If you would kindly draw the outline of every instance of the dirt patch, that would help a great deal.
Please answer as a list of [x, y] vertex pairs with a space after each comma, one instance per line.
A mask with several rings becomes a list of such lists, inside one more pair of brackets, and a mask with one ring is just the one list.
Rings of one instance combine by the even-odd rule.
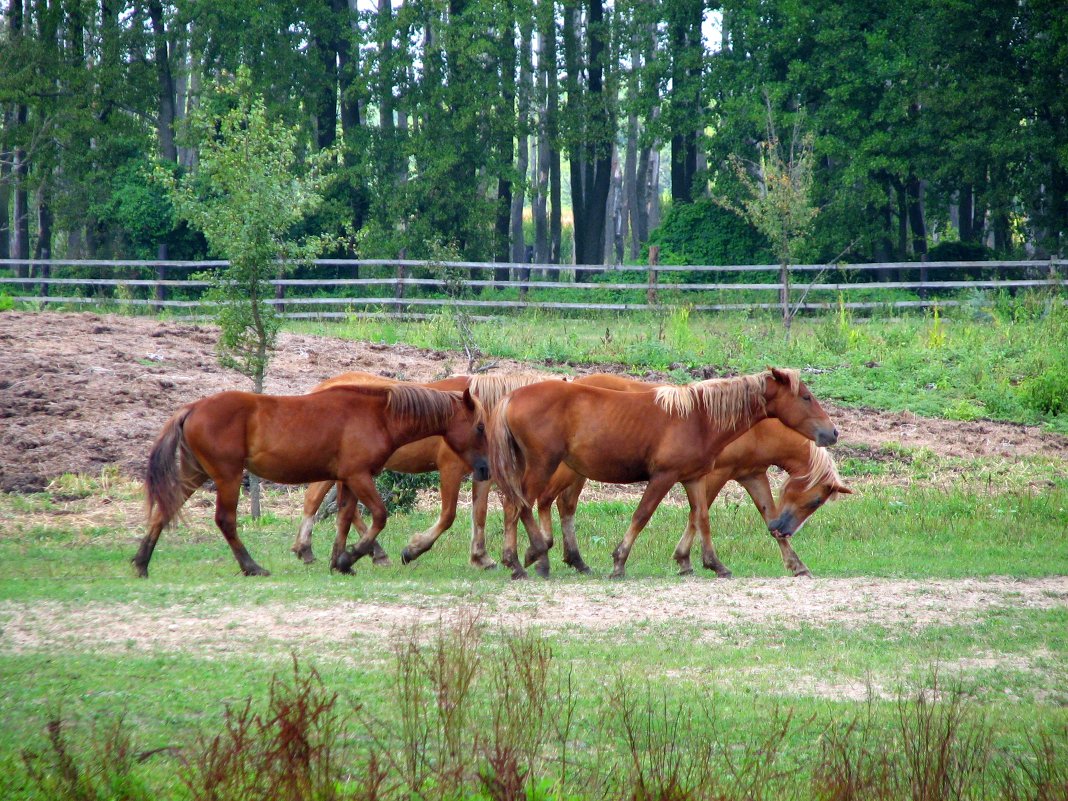
[[[694, 632], [696, 639], [710, 644], [735, 639], [759, 628], [780, 630], [833, 626], [851, 629], [879, 624], [903, 637], [926, 627], [972, 624], [1000, 608], [1054, 609], [1068, 607], [1068, 576], [1019, 581], [999, 578], [929, 581], [870, 579], [758, 579], [722, 581], [695, 578], [666, 584], [661, 581], [629, 581], [623, 586], [594, 580], [580, 585], [531, 582], [503, 587], [479, 610], [480, 619], [491, 628], [537, 628], [547, 633], [604, 632], [624, 627], [629, 631], [666, 625]], [[277, 603], [211, 610], [179, 604], [157, 609], [127, 604], [0, 603], [0, 651], [17, 652], [63, 649], [180, 650], [228, 651], [286, 647], [327, 647], [368, 637], [383, 639], [414, 624], [431, 626], [441, 619], [449, 620], [473, 604], [470, 589], [430, 597], [408, 592], [400, 603], [364, 600], [321, 607]]]
[[[182, 404], [225, 389], [248, 389], [248, 381], [216, 364], [214, 350], [217, 334], [213, 327], [114, 315], [4, 312], [0, 318], [0, 420], [0, 491], [41, 491], [55, 477], [65, 473], [98, 474], [106, 465], [116, 465], [131, 476], [140, 476], [151, 443], [164, 422]], [[1068, 439], [1033, 427], [993, 422], [956, 422], [917, 417], [911, 414], [827, 407], [843, 433], [843, 446], [894, 444], [929, 448], [937, 454], [958, 457], [1044, 455], [1068, 460]], [[461, 354], [329, 338], [283, 334], [266, 381], [266, 391], [276, 394], [300, 394], [335, 373], [358, 370], [414, 380], [429, 380], [465, 370], [468, 360]], [[514, 361], [498, 360], [498, 370], [531, 369]], [[602, 365], [575, 365], [576, 373], [607, 369]]]

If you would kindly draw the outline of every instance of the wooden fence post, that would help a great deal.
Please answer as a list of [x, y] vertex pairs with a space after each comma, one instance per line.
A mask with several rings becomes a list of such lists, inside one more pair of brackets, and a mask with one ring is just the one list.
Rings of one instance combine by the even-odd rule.
[[928, 277], [926, 265], [926, 253], [922, 253], [921, 258], [919, 272], [919, 280], [921, 285], [918, 293], [921, 299], [926, 299], [928, 295], [925, 286]]
[[649, 248], [649, 267], [650, 265], [647, 294], [647, 304], [654, 305], [658, 304], [657, 291], [657, 272], [654, 268], [659, 264], [659, 245], [651, 245]]
[[398, 265], [396, 271], [395, 298], [400, 299], [405, 298], [405, 289], [406, 267], [403, 265]]

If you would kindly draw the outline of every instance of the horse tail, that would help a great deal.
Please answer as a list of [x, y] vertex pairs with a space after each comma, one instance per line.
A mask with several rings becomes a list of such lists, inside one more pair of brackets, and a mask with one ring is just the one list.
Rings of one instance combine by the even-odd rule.
[[161, 528], [169, 525], [177, 516], [187, 497], [182, 488], [181, 463], [189, 460], [196, 465], [198, 473], [203, 471], [185, 440], [183, 427], [186, 420], [193, 411], [195, 404], [189, 404], [174, 414], [159, 433], [150, 452], [145, 476], [146, 510], [148, 519], [152, 521], [154, 511], [158, 514]]
[[526, 508], [530, 506], [522, 492], [521, 482], [525, 467], [525, 459], [521, 448], [508, 422], [509, 397], [505, 397], [494, 410], [491, 416], [488, 439], [491, 474], [505, 499], [521, 508]]

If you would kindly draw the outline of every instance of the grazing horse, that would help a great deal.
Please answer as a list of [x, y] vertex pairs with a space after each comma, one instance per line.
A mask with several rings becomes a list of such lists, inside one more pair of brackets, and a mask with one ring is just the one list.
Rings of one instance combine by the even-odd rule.
[[[354, 559], [367, 554], [386, 521], [387, 513], [373, 479], [399, 446], [438, 434], [475, 469], [477, 479], [488, 479], [484, 415], [481, 403], [468, 392], [444, 392], [408, 385], [336, 387], [306, 396], [270, 396], [232, 391], [219, 393], [184, 406], [166, 423], [151, 449], [145, 481], [149, 530], [133, 560], [138, 574], [144, 577], [161, 530], [176, 517], [187, 498], [210, 477], [216, 485], [216, 521], [245, 575], [267, 575], [246, 550], [236, 531], [236, 509], [244, 469], [273, 482], [294, 484], [337, 479], [372, 512], [373, 525], [353, 551]], [[355, 509], [354, 501], [339, 519], [339, 532], [346, 515], [345, 532]]]
[[[728, 481], [733, 480], [744, 486], [780, 549], [785, 568], [796, 576], [812, 577], [810, 572], [791, 547], [789, 539], [822, 504], [852, 490], [843, 484], [829, 452], [775, 419], [769, 418], [758, 423], [724, 448], [717, 457], [713, 469], [704, 477], [706, 500], [709, 507]], [[578, 549], [574, 519], [578, 501], [587, 479], [562, 463], [537, 501], [541, 528], [550, 548], [553, 540], [551, 506], [556, 501], [564, 540], [564, 562], [580, 572], [590, 572]], [[629, 392], [649, 391], [651, 384], [615, 374], [593, 374], [575, 379], [576, 383]], [[681, 575], [692, 574], [690, 554], [697, 523], [691, 518], [675, 552]], [[776, 506], [766, 471], [773, 464], [791, 475], [780, 494], [780, 504]], [[706, 546], [703, 550], [704, 566], [727, 578], [730, 573]], [[515, 525], [517, 518], [506, 515], [506, 524]], [[542, 563], [540, 572], [545, 573], [549, 566]]]
[[[407, 444], [395, 451], [383, 468], [401, 473], [414, 474], [439, 471], [441, 507], [437, 521], [427, 531], [413, 535], [401, 554], [402, 563], [407, 564], [432, 548], [438, 539], [454, 522], [462, 479], [472, 472], [472, 467], [438, 435]], [[482, 404], [488, 415], [500, 399], [515, 388], [546, 380], [549, 376], [533, 373], [515, 373], [498, 375], [454, 376], [421, 385], [438, 390], [469, 390]], [[485, 527], [490, 483], [475, 481], [472, 488], [473, 504], [470, 562], [477, 567], [490, 570], [498, 564], [485, 552]], [[333, 482], [317, 482], [309, 487], [305, 494], [302, 520], [292, 551], [307, 564], [314, 561], [311, 539], [316, 514]], [[312, 392], [318, 392], [335, 386], [364, 385], [388, 386], [398, 384], [396, 380], [362, 372], [349, 372], [330, 378], [313, 388]], [[388, 564], [388, 558], [376, 543], [374, 554], [375, 564]], [[366, 528], [358, 513], [352, 521], [362, 536]], [[335, 543], [334, 554], [338, 556], [345, 543]], [[340, 567], [345, 567], [346, 559], [342, 557]], [[339, 567], [336, 558], [332, 567]]]
[[[821, 446], [835, 443], [839, 433], [796, 372], [774, 369], [755, 375], [705, 381], [682, 387], [662, 387], [643, 392], [622, 392], [574, 383], [546, 383], [517, 389], [501, 402], [491, 420], [489, 452], [493, 474], [507, 502], [514, 504], [532, 543], [523, 564], [534, 564], [548, 549], [531, 511], [531, 504], [539, 498], [561, 462], [587, 478], [612, 483], [648, 482], [625, 536], [615, 550], [612, 578], [622, 578], [635, 540], [668, 490], [678, 481], [684, 484], [696, 526], [711, 549], [704, 477], [723, 448], [759, 421], [772, 416]], [[514, 579], [526, 576], [517, 557], [515, 536], [506, 530], [503, 560], [512, 569]]]

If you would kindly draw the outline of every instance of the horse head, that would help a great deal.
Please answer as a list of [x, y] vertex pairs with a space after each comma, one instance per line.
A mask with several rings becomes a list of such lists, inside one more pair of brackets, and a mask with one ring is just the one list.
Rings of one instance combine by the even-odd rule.
[[447, 444], [454, 451], [472, 468], [475, 481], [484, 481], [489, 479], [490, 473], [487, 455], [488, 448], [486, 432], [485, 410], [481, 402], [471, 393], [470, 389], [465, 389], [457, 404], [456, 412], [452, 416], [444, 435]]
[[812, 445], [809, 468], [804, 474], [793, 474], [781, 490], [776, 517], [768, 522], [769, 532], [777, 538], [790, 537], [798, 531], [812, 514], [827, 502], [842, 494], [852, 494], [853, 490], [843, 483], [828, 452]]
[[785, 425], [821, 446], [828, 446], [836, 443], [839, 435], [837, 429], [808, 388], [800, 379], [796, 372], [769, 368], [766, 377], [765, 399], [768, 417], [776, 417]]

